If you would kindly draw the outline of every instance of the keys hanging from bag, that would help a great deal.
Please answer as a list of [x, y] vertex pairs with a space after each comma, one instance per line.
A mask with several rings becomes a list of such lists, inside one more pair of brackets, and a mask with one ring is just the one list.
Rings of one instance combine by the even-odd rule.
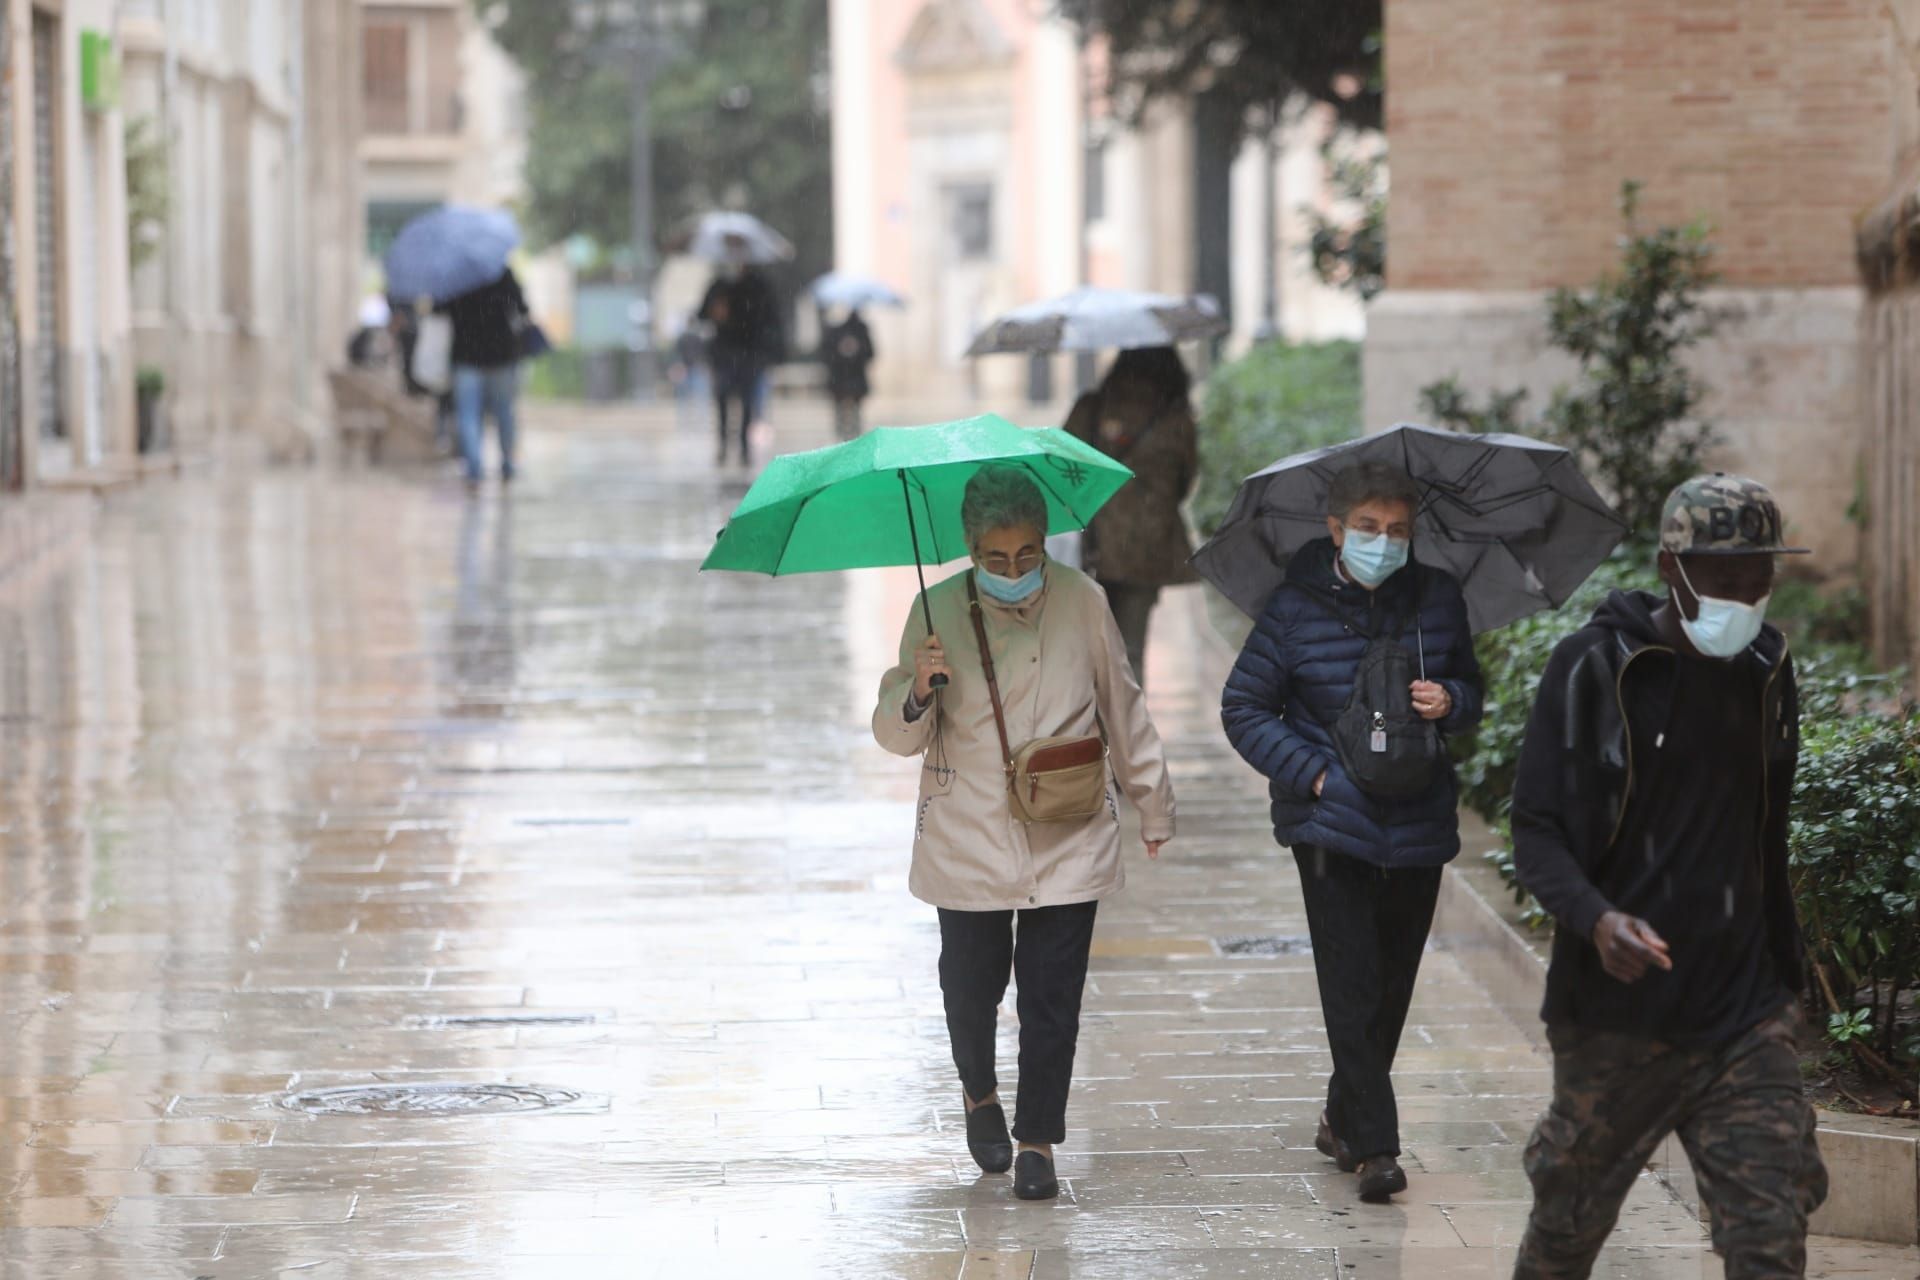
[[999, 736], [1012, 811], [1024, 823], [1080, 822], [1094, 817], [1105, 806], [1107, 789], [1107, 745], [1100, 735], [1037, 738], [1013, 752], [1007, 733], [1004, 712], [976, 585], [970, 574], [967, 583], [971, 616]]

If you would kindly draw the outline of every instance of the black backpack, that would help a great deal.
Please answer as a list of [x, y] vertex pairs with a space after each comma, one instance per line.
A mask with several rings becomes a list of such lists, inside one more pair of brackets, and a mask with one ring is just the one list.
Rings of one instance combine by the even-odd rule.
[[1393, 619], [1376, 633], [1326, 592], [1302, 588], [1349, 631], [1370, 641], [1358, 664], [1353, 691], [1344, 709], [1328, 727], [1344, 770], [1364, 794], [1382, 799], [1406, 799], [1426, 794], [1449, 763], [1436, 725], [1420, 717], [1413, 709], [1410, 686], [1416, 678], [1425, 680], [1424, 637], [1419, 625], [1419, 603], [1414, 601], [1413, 617], [1419, 649], [1418, 658], [1395, 639], [1404, 629], [1404, 619]]

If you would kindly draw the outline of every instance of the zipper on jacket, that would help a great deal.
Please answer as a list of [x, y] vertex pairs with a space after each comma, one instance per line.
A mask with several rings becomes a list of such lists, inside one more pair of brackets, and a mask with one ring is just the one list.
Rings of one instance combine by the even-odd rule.
[[1657, 652], [1666, 654], [1678, 660], [1677, 651], [1667, 646], [1649, 645], [1633, 652], [1622, 665], [1616, 679], [1616, 704], [1621, 717], [1625, 744], [1627, 781], [1614, 828], [1607, 846], [1609, 852], [1615, 847], [1623, 829], [1634, 789], [1635, 765], [1630, 718], [1624, 699], [1624, 684], [1628, 672], [1636, 660], [1648, 653]]

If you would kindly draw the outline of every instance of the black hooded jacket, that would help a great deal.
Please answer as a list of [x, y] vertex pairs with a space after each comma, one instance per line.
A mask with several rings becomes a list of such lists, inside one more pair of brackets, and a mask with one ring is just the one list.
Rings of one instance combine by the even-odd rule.
[[[1789, 814], [1799, 743], [1797, 691], [1785, 637], [1772, 626], [1724, 671], [1731, 687], [1759, 699], [1759, 706], [1733, 708], [1749, 733], [1720, 733], [1722, 715], [1684, 726], [1692, 739], [1711, 738], [1712, 749], [1643, 759], [1648, 742], [1665, 743], [1677, 709], [1697, 718], [1704, 704], [1681, 687], [1690, 663], [1663, 638], [1653, 619], [1661, 597], [1641, 592], [1614, 592], [1584, 628], [1557, 646], [1539, 686], [1518, 765], [1512, 816], [1515, 863], [1521, 881], [1558, 923], [1543, 1013], [1545, 1020], [1680, 1042], [1715, 1038], [1728, 1032], [1703, 1011], [1717, 1007], [1726, 1016], [1727, 992], [1699, 990], [1700, 977], [1685, 972], [1680, 949], [1714, 922], [1674, 918], [1677, 900], [1705, 901], [1724, 889], [1730, 916], [1735, 902], [1725, 868], [1713, 872], [1719, 883], [1674, 884], [1675, 876], [1706, 880], [1706, 869], [1653, 859], [1659, 831], [1646, 834], [1644, 851], [1624, 848], [1623, 833], [1648, 825], [1647, 804], [1686, 805], [1690, 773], [1733, 759], [1757, 783], [1754, 857], [1740, 912], [1758, 912], [1767, 976], [1716, 973], [1712, 982], [1755, 982], [1754, 998], [1802, 989], [1805, 957], [1788, 871]], [[1675, 973], [1655, 973], [1628, 989], [1605, 973], [1591, 937], [1600, 916], [1613, 909], [1655, 920], [1675, 949]]]

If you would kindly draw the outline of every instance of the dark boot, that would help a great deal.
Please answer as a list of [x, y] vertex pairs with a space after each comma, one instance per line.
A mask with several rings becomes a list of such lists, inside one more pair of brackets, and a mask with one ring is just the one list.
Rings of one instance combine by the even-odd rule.
[[1318, 1151], [1335, 1162], [1342, 1173], [1354, 1173], [1359, 1167], [1359, 1162], [1352, 1154], [1349, 1148], [1333, 1134], [1327, 1114], [1323, 1111], [1319, 1121], [1315, 1144]]
[[1395, 1158], [1387, 1155], [1366, 1158], [1359, 1166], [1359, 1187], [1362, 1200], [1371, 1203], [1385, 1203], [1395, 1194], [1406, 1192], [1408, 1185], [1407, 1176]]

